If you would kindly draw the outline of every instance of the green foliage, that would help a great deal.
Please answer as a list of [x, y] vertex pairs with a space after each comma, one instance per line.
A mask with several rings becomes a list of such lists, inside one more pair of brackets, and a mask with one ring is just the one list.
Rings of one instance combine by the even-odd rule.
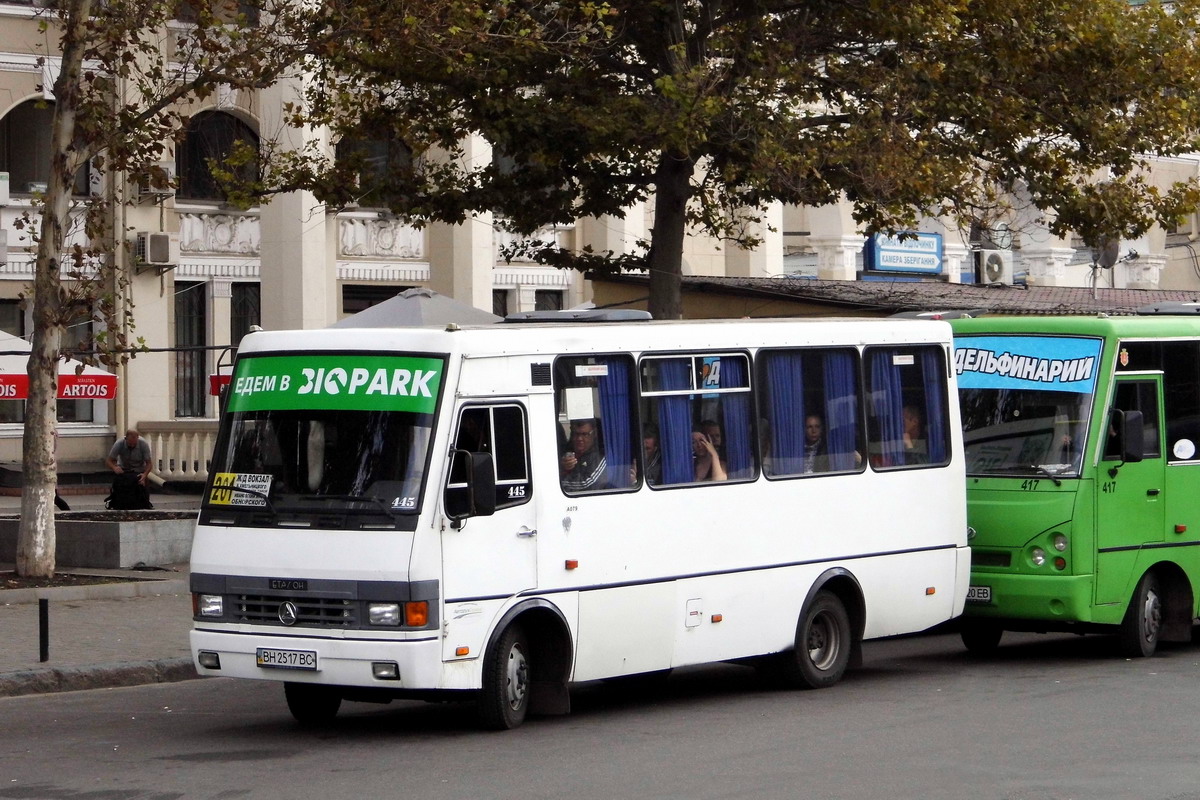
[[[1198, 199], [1195, 186], [1156, 187], [1147, 177], [1147, 158], [1194, 151], [1200, 122], [1198, 0], [1132, 5], [1119, 0], [939, 0], [820, 0], [799, 4], [784, 0], [613, 0], [607, 3], [533, 0], [341, 1], [324, 5], [316, 29], [336, 31], [298, 121], [329, 125], [337, 137], [367, 127], [408, 146], [415, 164], [388, 176], [393, 211], [410, 218], [459, 222], [475, 211], [494, 210], [521, 233], [591, 215], [620, 214], [633, 202], [655, 196], [655, 226], [646, 266], [678, 275], [684, 222], [744, 244], [746, 227], [770, 201], [817, 206], [847, 197], [867, 230], [902, 230], [923, 214], [949, 214], [968, 220], [999, 212], [1015, 198], [1045, 213], [1054, 232], [1136, 236], [1157, 220], [1170, 220]], [[309, 187], [336, 203], [346, 201], [344, 182], [330, 181], [329, 164], [274, 164], [272, 181]], [[462, 137], [480, 135], [505, 157], [484, 165], [462, 162]], [[546, 263], [570, 263], [560, 254]]]

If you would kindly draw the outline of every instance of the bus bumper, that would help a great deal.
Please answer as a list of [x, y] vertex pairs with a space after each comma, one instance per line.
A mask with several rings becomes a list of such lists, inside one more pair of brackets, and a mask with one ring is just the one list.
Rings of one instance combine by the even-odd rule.
[[972, 588], [987, 587], [991, 599], [985, 602], [967, 601], [963, 615], [970, 618], [1040, 620], [1057, 623], [1092, 622], [1092, 605], [1093, 583], [1092, 576], [1070, 576], [1006, 575], [994, 573], [972, 573], [970, 583]]
[[[476, 686], [444, 686], [441, 656], [441, 640], [436, 637], [401, 641], [372, 639], [366, 640], [296, 637], [201, 630], [190, 631], [191, 654], [199, 676], [230, 677], [399, 690], [479, 688]], [[396, 665], [396, 678], [376, 678], [373, 664], [390, 663]], [[265, 650], [263, 661], [273, 661], [280, 666], [259, 666], [259, 649]], [[204, 665], [213, 662], [213, 653], [220, 666], [214, 667]], [[285, 664], [291, 658], [302, 667]]]

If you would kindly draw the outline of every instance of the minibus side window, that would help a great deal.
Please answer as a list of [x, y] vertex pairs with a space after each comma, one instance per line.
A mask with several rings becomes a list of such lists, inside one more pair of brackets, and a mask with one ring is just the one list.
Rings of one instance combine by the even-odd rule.
[[880, 469], [920, 467], [947, 464], [950, 458], [947, 416], [946, 383], [947, 374], [943, 349], [935, 346], [904, 346], [900, 347], [870, 347], [865, 350], [869, 447], [869, 459], [873, 467]]
[[562, 491], [569, 495], [609, 491], [629, 491], [637, 488], [642, 480], [637, 455], [641, 443], [636, 412], [633, 358], [626, 354], [602, 354], [598, 355], [562, 357], [555, 361], [553, 373], [558, 450], [556, 464]]
[[[472, 453], [483, 453], [491, 455], [495, 469], [496, 486], [495, 508], [500, 509], [529, 502], [532, 495], [529, 467], [525, 412], [523, 407], [513, 404], [491, 406], [472, 406], [461, 409], [455, 439], [455, 449]], [[469, 459], [456, 457], [451, 463], [451, 470], [447, 488], [448, 492], [465, 491]]]
[[754, 480], [758, 474], [755, 427], [748, 357], [742, 353], [703, 354], [643, 357], [640, 366], [643, 430], [643, 461], [646, 480], [652, 486]]
[[804, 476], [857, 470], [863, 467], [861, 414], [857, 352], [851, 348], [823, 348], [819, 349], [761, 351], [757, 360], [760, 410], [759, 441], [763, 472], [768, 477]]

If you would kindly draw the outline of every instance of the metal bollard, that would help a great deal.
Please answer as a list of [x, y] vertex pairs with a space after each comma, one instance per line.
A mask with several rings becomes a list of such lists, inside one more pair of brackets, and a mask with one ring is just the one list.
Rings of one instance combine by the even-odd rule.
[[44, 598], [39, 598], [38, 602], [39, 616], [39, 654], [40, 662], [47, 662], [49, 659], [49, 630], [48, 607], [48, 600]]

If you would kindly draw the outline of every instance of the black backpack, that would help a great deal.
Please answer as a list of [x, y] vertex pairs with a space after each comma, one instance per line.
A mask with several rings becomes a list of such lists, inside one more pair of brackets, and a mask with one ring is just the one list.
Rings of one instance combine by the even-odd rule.
[[126, 472], [115, 476], [110, 494], [105, 500], [105, 508], [112, 510], [129, 510], [152, 509], [148, 491], [146, 487], [138, 482], [138, 473]]

